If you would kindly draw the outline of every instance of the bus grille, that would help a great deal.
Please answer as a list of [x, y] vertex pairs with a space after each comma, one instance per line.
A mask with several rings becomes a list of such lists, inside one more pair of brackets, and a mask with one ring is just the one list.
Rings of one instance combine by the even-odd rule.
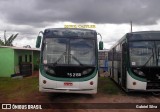
[[147, 89], [160, 89], [160, 82], [148, 82], [147, 85]]

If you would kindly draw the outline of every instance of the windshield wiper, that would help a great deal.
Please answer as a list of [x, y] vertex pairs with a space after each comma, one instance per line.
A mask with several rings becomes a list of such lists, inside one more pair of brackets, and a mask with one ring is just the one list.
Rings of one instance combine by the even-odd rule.
[[80, 64], [78, 65], [84, 66], [74, 55], [70, 54], [74, 60], [78, 62]]
[[51, 65], [53, 66], [57, 65], [57, 64], [62, 58], [66, 53], [65, 51], [63, 54], [62, 52], [62, 55]]
[[142, 67], [145, 67], [152, 57], [153, 57], [153, 62], [154, 60], [154, 52], [152, 47], [152, 54], [145, 63]]

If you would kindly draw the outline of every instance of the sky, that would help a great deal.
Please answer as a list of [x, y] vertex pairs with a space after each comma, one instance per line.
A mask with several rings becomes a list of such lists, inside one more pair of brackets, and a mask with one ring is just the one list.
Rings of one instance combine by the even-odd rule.
[[20, 33], [12, 45], [21, 47], [27, 45], [31, 45], [32, 49], [35, 47], [36, 39], [39, 31], [44, 31], [45, 28], [64, 28], [64, 25], [95, 25], [97, 28], [91, 28], [101, 34], [104, 42], [104, 48], [109, 49], [117, 41], [124, 35], [130, 31], [130, 20], [133, 24], [133, 31], [141, 31], [160, 30], [160, 0], [27, 0], [0, 0], [0, 38], [3, 39], [4, 31], [6, 29], [8, 38], [12, 34]]

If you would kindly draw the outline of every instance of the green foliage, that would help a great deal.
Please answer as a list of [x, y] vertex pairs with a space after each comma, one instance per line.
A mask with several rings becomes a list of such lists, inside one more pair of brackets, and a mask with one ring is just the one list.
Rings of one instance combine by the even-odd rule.
[[4, 45], [4, 43], [0, 38], [0, 45]]
[[[20, 79], [17, 78], [17, 79], [8, 78], [4, 77], [0, 77], [0, 96], [1, 102], [8, 101], [22, 101], [29, 100], [27, 99], [35, 96], [40, 97], [41, 97], [41, 95], [38, 89], [38, 77], [28, 77]], [[115, 95], [122, 94], [121, 90], [115, 84], [115, 83], [108, 78], [104, 77], [99, 77], [98, 88], [98, 94], [111, 95]]]
[[0, 45], [5, 46], [13, 46], [13, 44], [12, 44], [15, 39], [18, 35], [18, 33], [14, 35], [13, 33], [7, 40], [6, 33], [6, 31], [4, 31], [4, 40], [0, 39]]
[[20, 79], [4, 78], [0, 77], [0, 94], [3, 96], [0, 96], [0, 99], [4, 99], [3, 98], [7, 101], [8, 99], [17, 98], [21, 97], [24, 98], [31, 95], [35, 92], [38, 92], [38, 78], [36, 77], [31, 77]]
[[118, 85], [114, 85], [116, 84], [111, 80], [109, 78], [103, 77], [99, 77], [98, 88], [98, 92], [101, 93], [112, 95], [115, 95], [121, 93], [120, 89], [116, 86]]
[[41, 43], [41, 38], [43, 37], [39, 36], [37, 38], [36, 44], [36, 48], [39, 48]]

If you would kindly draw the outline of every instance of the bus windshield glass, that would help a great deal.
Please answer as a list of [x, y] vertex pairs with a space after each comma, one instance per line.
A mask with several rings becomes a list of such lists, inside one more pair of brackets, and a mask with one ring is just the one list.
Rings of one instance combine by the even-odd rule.
[[130, 61], [130, 65], [133, 66], [143, 66], [141, 67], [146, 66], [151, 67], [160, 66], [160, 41], [137, 41], [133, 42], [130, 42], [129, 45]]
[[63, 65], [95, 65], [95, 40], [89, 39], [70, 38], [46, 38], [44, 42], [43, 60], [44, 65], [45, 64]]

